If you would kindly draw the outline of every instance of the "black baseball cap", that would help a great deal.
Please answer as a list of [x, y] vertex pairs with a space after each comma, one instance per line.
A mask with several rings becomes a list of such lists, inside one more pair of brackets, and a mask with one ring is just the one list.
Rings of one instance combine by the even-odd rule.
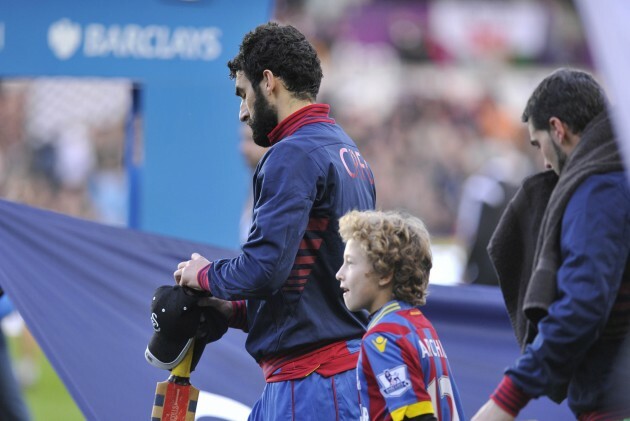
[[156, 289], [151, 304], [151, 319], [154, 331], [145, 352], [145, 358], [149, 363], [158, 368], [169, 370], [175, 367], [183, 359], [194, 340], [201, 320], [201, 308], [196, 304], [202, 295], [189, 288], [175, 285], [173, 286], [161, 286]]

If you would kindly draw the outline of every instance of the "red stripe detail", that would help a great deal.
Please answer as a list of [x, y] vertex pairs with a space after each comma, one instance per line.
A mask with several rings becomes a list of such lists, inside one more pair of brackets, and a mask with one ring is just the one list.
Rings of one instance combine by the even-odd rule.
[[295, 265], [308, 264], [314, 264], [316, 260], [316, 256], [297, 256], [294, 263]]
[[291, 381], [291, 393], [292, 411], [292, 420], [295, 421], [295, 404], [294, 385], [294, 381]]
[[190, 389], [189, 385], [184, 386], [169, 382], [166, 389], [162, 420], [184, 420], [188, 409], [188, 405]]
[[514, 384], [510, 377], [506, 375], [503, 378], [501, 382], [494, 392], [490, 397], [496, 404], [513, 416], [516, 417], [520, 411], [529, 401], [532, 398]]
[[297, 291], [299, 292], [304, 290], [306, 288], [303, 286], [298, 287], [296, 286], [288, 286], [281, 289], [284, 291]]
[[300, 249], [305, 250], [318, 250], [321, 246], [323, 240], [321, 239], [303, 239], [300, 243]]
[[334, 377], [331, 377], [331, 381], [333, 394], [333, 398], [335, 407], [336, 421], [339, 421], [339, 410], [337, 396], [335, 384], [334, 379]]
[[287, 280], [286, 285], [302, 285], [307, 283], [307, 279], [305, 278], [301, 278], [297, 279], [291, 279]]
[[311, 273], [312, 269], [308, 268], [309, 269], [299, 269], [293, 270], [290, 272], [290, 276], [294, 277], [298, 276], [299, 277], [305, 277], [309, 275]]
[[268, 135], [270, 145], [272, 145], [284, 138], [291, 135], [301, 127], [305, 125], [321, 122], [334, 124], [334, 120], [328, 117], [330, 106], [326, 104], [312, 104], [298, 110], [286, 118], [275, 127]]
[[307, 230], [314, 231], [324, 231], [328, 228], [329, 220], [328, 218], [311, 218], [307, 226]]
[[237, 301], [232, 301], [232, 315], [228, 322], [228, 326], [234, 328], [240, 329], [246, 331], [248, 330], [247, 321], [247, 309], [245, 300], [241, 300]]
[[203, 290], [210, 291], [209, 282], [209, 270], [212, 264], [213, 263], [210, 263], [199, 271], [197, 274], [197, 280], [199, 285]]

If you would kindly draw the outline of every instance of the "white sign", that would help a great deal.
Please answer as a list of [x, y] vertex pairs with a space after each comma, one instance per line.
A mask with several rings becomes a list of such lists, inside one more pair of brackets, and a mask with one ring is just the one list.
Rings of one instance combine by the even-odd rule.
[[162, 25], [151, 25], [143, 26], [135, 24], [127, 24], [123, 25], [113, 24], [108, 26], [100, 23], [90, 23], [83, 27], [67, 18], [63, 18], [50, 25], [48, 33], [48, 43], [51, 50], [59, 60], [68, 60], [81, 51], [84, 57], [92, 58], [97, 57], [101, 58], [106, 57], [156, 60], [173, 60], [173, 59], [210, 61], [215, 59], [221, 54], [222, 46], [220, 39], [222, 32], [218, 27], [177, 27], [173, 28]]

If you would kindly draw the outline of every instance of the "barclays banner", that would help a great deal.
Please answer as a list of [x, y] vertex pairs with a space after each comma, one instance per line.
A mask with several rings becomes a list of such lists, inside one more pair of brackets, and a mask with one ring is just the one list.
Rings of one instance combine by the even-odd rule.
[[190, 77], [204, 81], [217, 77], [226, 78], [225, 62], [235, 54], [243, 35], [252, 28], [269, 19], [271, 1], [242, 0], [238, 2], [207, 0], [189, 1], [175, 0], [97, 1], [57, 0], [53, 2], [39, 1], [38, 4], [0, 0], [0, 68], [3, 75], [26, 76], [42, 75], [115, 76], [153, 80], [173, 77], [172, 72], [181, 72], [179, 82], [191, 82]]
[[217, 27], [196, 28], [186, 27], [176, 27], [172, 29], [163, 25], [152, 25], [142, 26], [135, 24], [120, 25], [116, 24], [107, 26], [101, 23], [91, 23], [82, 28], [80, 24], [72, 22], [65, 17], [50, 26], [48, 33], [48, 44], [52, 51], [59, 60], [68, 60], [78, 53], [86, 57], [110, 57], [121, 58], [170, 60], [177, 59], [213, 61], [220, 56], [222, 49], [221, 39], [222, 33], [221, 29]]
[[[142, 160], [129, 168], [131, 187], [129, 224], [134, 228], [234, 248], [238, 247], [238, 228], [241, 208], [247, 194], [249, 172], [238, 151], [239, 130], [238, 103], [226, 64], [237, 52], [242, 37], [255, 26], [270, 20], [272, 0], [200, 0], [194, 1], [172, 0], [65, 0], [26, 2], [0, 0], [0, 78], [58, 77], [127, 79], [134, 87], [133, 107], [128, 118], [130, 138], [136, 124], [142, 124]], [[203, 195], [193, 188], [193, 180], [203, 183]], [[169, 193], [178, 191], [178, 201], [174, 202]]]

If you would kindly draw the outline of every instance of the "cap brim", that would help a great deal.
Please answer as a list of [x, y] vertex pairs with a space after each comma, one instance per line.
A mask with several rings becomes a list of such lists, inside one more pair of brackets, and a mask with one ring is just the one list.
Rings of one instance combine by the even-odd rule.
[[191, 345], [193, 343], [194, 337], [178, 342], [171, 339], [166, 339], [158, 333], [154, 333], [145, 351], [145, 359], [152, 365], [158, 368], [168, 370], [173, 368], [182, 361]]

